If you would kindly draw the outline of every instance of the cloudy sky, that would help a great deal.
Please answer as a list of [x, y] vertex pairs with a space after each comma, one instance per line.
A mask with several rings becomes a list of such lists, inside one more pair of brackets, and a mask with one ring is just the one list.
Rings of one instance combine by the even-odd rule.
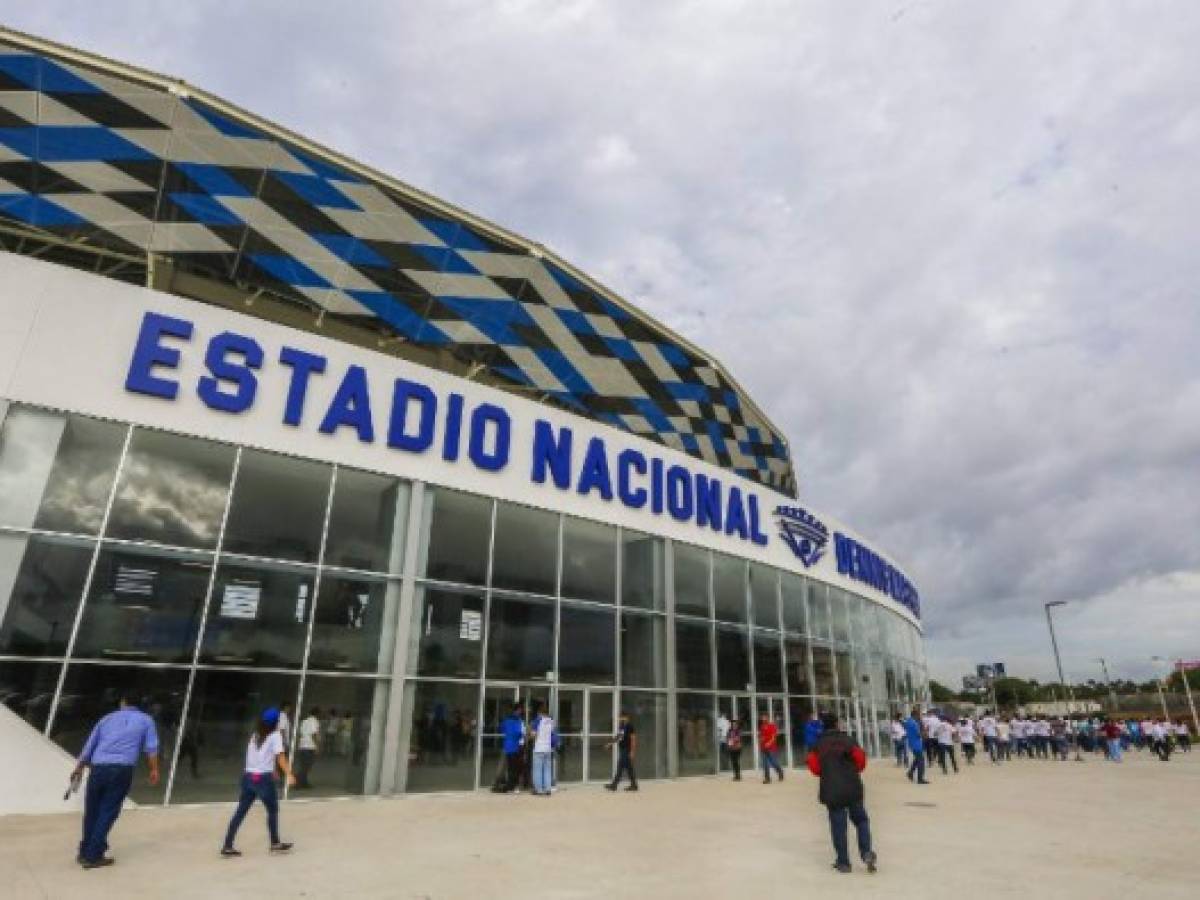
[[791, 440], [804, 499], [853, 523], [901, 560], [922, 590], [933, 674], [953, 683], [976, 662], [1005, 660], [1014, 673], [1046, 678], [1054, 670], [1041, 604], [1065, 599], [1057, 618], [1068, 677], [1098, 679], [1101, 655], [1115, 677], [1148, 677], [1152, 655], [1200, 657], [1200, 189], [1200, 5], [1193, 3], [694, 2], [478, 2], [72, 3], [0, 1], [3, 23], [180, 77], [549, 246], [722, 359]]

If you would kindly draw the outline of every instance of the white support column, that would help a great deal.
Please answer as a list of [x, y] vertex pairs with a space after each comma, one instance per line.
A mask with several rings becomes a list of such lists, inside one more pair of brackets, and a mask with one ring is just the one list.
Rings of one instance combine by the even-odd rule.
[[667, 691], [667, 775], [672, 778], [678, 777], [679, 769], [677, 729], [669, 723], [678, 723], [677, 681], [675, 661], [676, 657], [675, 634], [675, 597], [673, 551], [673, 542], [664, 538], [662, 543], [664, 558], [663, 584], [665, 611], [665, 633], [663, 637], [664, 675], [663, 683]]

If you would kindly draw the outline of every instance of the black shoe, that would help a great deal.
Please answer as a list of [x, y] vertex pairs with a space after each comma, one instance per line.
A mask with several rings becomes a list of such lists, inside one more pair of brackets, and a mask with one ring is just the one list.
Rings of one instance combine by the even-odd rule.
[[85, 859], [81, 864], [83, 869], [91, 869], [105, 867], [113, 865], [115, 861], [112, 857], [105, 856], [95, 860], [89, 860]]
[[223, 847], [220, 852], [221, 857], [241, 857], [241, 852], [232, 847]]
[[931, 782], [927, 780], [919, 780], [916, 784], [927, 785], [931, 784]]
[[637, 792], [639, 789], [637, 785], [631, 785], [624, 788], [628, 792]]
[[914, 773], [912, 771], [908, 771], [907, 776], [908, 780], [913, 781], [914, 777]]
[[75, 861], [77, 864], [82, 865], [85, 861], [85, 860], [82, 854], [77, 854]]
[[763, 781], [764, 784], [770, 784], [771, 782], [769, 777], [765, 777]]
[[279, 842], [281, 843], [272, 844], [270, 848], [270, 852], [280, 854], [289, 852], [293, 847], [293, 843], [287, 842]]
[[610, 783], [605, 785], [605, 790], [616, 792], [617, 788], [616, 784]]
[[877, 854], [873, 851], [868, 851], [868, 853], [864, 855], [864, 861], [867, 867], [868, 872], [873, 873], [877, 872]]
[[836, 862], [832, 864], [832, 868], [839, 873], [848, 874], [852, 872], [852, 866], [848, 863], [838, 863]]

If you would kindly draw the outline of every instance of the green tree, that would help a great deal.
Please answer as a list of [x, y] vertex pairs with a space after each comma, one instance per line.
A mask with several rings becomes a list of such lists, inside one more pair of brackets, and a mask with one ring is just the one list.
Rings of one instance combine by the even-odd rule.
[[941, 703], [952, 702], [956, 699], [956, 695], [953, 691], [936, 681], [931, 679], [930, 682], [930, 692], [932, 701], [936, 703]]
[[1011, 708], [1024, 705], [1034, 700], [1036, 696], [1035, 686], [1028, 681], [1017, 678], [1007, 677], [994, 680], [994, 690], [997, 704], [1003, 708]]

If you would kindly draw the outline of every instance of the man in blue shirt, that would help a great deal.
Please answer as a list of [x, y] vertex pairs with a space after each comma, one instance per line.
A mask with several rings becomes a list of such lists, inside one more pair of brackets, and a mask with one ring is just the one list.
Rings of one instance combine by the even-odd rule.
[[105, 855], [108, 835], [121, 811], [123, 803], [132, 785], [134, 771], [139, 755], [145, 753], [149, 767], [149, 783], [154, 786], [159, 782], [158, 739], [153, 719], [133, 706], [127, 697], [121, 696], [119, 709], [103, 717], [94, 727], [83, 748], [72, 777], [78, 779], [88, 767], [90, 772], [86, 789], [82, 836], [76, 860], [86, 869], [113, 865], [113, 858]]
[[519, 791], [519, 784], [523, 770], [524, 750], [526, 731], [521, 703], [516, 704], [510, 713], [501, 723], [501, 732], [503, 739], [503, 750], [506, 761], [506, 782], [505, 787], [508, 792]]
[[912, 761], [907, 773], [909, 780], [913, 780], [914, 771], [917, 775], [917, 784], [928, 784], [925, 775], [925, 749], [920, 722], [916, 719], [917, 710], [914, 709], [912, 713], [903, 723], [910, 752], [912, 756]]
[[811, 753], [815, 748], [823, 732], [823, 726], [818, 713], [814, 711], [805, 726], [804, 735], [804, 742], [806, 746], [806, 753]]

